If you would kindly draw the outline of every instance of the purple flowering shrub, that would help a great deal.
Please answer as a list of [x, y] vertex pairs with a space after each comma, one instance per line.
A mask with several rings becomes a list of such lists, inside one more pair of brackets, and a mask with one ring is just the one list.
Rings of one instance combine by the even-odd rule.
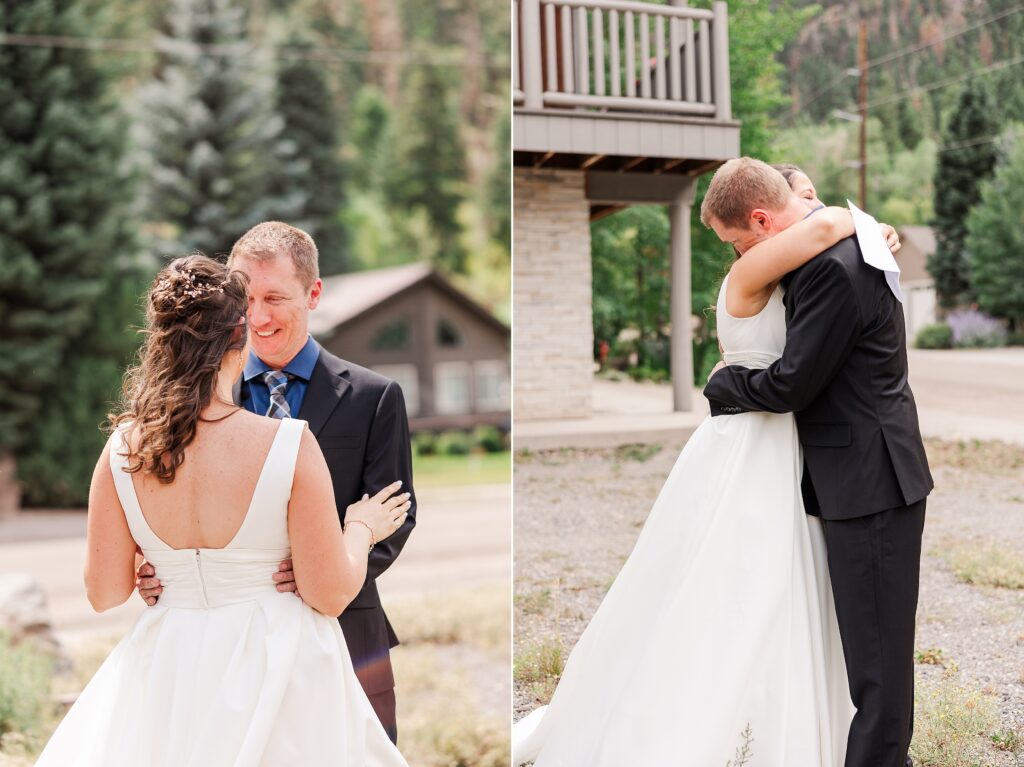
[[960, 309], [949, 313], [945, 319], [952, 332], [953, 346], [961, 348], [996, 347], [1005, 345], [1007, 338], [1007, 332], [1002, 322], [976, 309]]

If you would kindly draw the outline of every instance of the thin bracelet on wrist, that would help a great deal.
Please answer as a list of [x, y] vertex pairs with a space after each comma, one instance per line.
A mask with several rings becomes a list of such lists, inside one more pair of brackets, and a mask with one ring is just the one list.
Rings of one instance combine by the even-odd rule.
[[346, 529], [349, 524], [359, 524], [365, 527], [368, 531], [370, 535], [371, 541], [368, 552], [372, 551], [376, 543], [372, 528], [365, 522], [361, 520], [352, 520], [346, 522], [343, 526], [343, 533], [346, 532]]

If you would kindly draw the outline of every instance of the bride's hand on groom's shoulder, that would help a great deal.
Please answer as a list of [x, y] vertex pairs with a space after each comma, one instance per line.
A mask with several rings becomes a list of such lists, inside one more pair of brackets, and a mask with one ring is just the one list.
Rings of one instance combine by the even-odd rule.
[[879, 227], [889, 249], [894, 255], [901, 249], [902, 245], [898, 234], [895, 228], [890, 225], [883, 223], [879, 223]]

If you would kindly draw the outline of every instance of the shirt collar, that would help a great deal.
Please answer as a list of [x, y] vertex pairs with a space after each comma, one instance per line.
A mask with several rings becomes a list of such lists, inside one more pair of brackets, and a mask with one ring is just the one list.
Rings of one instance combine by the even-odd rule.
[[[319, 358], [319, 345], [310, 335], [306, 343], [300, 351], [284, 366], [283, 371], [308, 382]], [[261, 376], [265, 372], [274, 369], [258, 357], [251, 349], [243, 373], [243, 377], [246, 382]]]
[[815, 208], [811, 210], [804, 216], [802, 220], [805, 220], [815, 213], [822, 209], [826, 207], [823, 203]]

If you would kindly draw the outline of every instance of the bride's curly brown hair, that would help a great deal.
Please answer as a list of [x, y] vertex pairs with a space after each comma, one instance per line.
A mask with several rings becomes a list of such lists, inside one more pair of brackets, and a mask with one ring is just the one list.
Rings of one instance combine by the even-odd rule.
[[139, 363], [126, 373], [119, 412], [110, 414], [109, 419], [113, 429], [130, 422], [125, 434], [126, 443], [132, 445], [131, 437], [137, 435], [134, 449], [129, 446], [126, 471], [153, 473], [161, 483], [171, 483], [184, 460], [184, 450], [194, 440], [200, 414], [212, 400], [217, 375], [226, 352], [244, 349], [246, 337], [247, 276], [205, 256], [194, 255], [174, 260], [155, 277], [147, 298], [145, 338], [139, 352]]

